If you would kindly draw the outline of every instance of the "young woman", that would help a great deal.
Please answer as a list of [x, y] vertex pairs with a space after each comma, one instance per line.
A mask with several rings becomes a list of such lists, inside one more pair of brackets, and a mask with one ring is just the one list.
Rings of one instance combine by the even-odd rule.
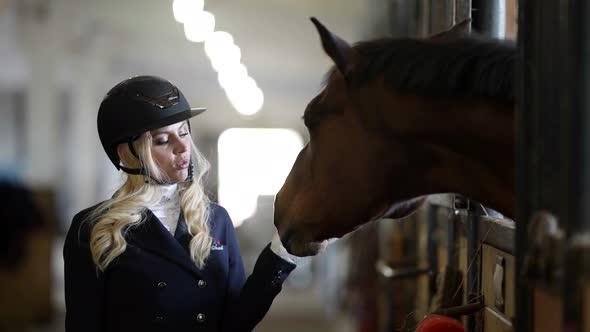
[[64, 246], [66, 311], [66, 332], [117, 331], [251, 331], [265, 315], [287, 276], [295, 268], [292, 257], [283, 248], [276, 233], [272, 241], [261, 253], [250, 277], [246, 279], [233, 224], [224, 208], [209, 201], [202, 187], [202, 180], [209, 166], [191, 140], [189, 119], [205, 109], [192, 109], [179, 89], [167, 80], [152, 76], [138, 76], [123, 81], [109, 91], [100, 105], [98, 116], [98, 131], [102, 145], [115, 167], [127, 173], [127, 180], [110, 199], [80, 212], [73, 218]]

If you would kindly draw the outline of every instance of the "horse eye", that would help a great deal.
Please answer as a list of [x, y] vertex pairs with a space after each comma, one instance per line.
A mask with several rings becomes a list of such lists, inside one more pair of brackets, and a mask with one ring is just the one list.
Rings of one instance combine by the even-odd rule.
[[304, 116], [304, 124], [310, 133], [312, 133], [315, 129], [319, 123], [318, 119], [317, 118], [313, 118], [310, 116]]
[[306, 126], [309, 130], [312, 124], [311, 118], [311, 114], [308, 106], [303, 115], [302, 118], [303, 121], [305, 126]]
[[307, 129], [311, 129], [311, 124], [309, 119], [310, 118], [304, 115], [303, 118], [304, 125], [305, 125]]

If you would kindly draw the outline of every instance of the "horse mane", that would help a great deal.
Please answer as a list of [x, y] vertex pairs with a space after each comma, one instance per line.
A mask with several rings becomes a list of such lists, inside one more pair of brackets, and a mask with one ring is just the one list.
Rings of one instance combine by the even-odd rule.
[[421, 94], [439, 96], [481, 96], [513, 101], [515, 96], [514, 70], [516, 49], [513, 42], [489, 39], [479, 36], [468, 36], [454, 39], [397, 39], [387, 38], [357, 43], [354, 47], [364, 58], [359, 67], [355, 69], [350, 78], [355, 82], [363, 83], [383, 75], [386, 84], [399, 93]]

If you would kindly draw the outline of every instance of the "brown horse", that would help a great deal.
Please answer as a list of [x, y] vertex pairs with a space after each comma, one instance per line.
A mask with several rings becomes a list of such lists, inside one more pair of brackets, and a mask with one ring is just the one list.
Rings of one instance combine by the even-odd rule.
[[415, 211], [423, 203], [425, 195], [437, 193], [460, 193], [495, 209], [510, 217], [514, 216], [514, 151], [515, 129], [514, 106], [514, 73], [515, 49], [514, 44], [461, 33], [469, 22], [427, 39], [383, 39], [365, 42], [352, 46], [332, 33], [316, 20], [311, 18], [319, 33], [324, 50], [336, 64], [327, 77], [324, 89], [307, 106], [303, 118], [310, 135], [309, 142], [300, 153], [275, 201], [275, 224], [288, 251], [298, 256], [315, 255], [321, 248], [324, 240], [345, 235], [364, 223], [384, 217], [401, 218]]

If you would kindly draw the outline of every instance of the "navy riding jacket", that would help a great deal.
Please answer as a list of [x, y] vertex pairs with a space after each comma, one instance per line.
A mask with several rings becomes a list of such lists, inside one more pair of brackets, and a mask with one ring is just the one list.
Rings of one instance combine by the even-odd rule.
[[268, 245], [261, 253], [250, 276], [246, 279], [237, 240], [231, 219], [224, 208], [215, 204], [210, 205], [210, 230], [213, 241], [211, 253], [203, 269], [199, 269], [191, 259], [188, 248], [190, 238], [185, 223], [180, 220], [173, 236], [150, 210], [146, 210], [146, 220], [140, 226], [129, 229], [126, 235], [127, 249], [111, 263], [103, 273], [93, 263], [89, 246], [89, 237], [92, 223], [84, 220], [92, 208], [86, 209], [75, 216], [68, 232], [64, 247], [66, 311], [66, 331], [70, 332], [189, 331], [251, 331], [261, 320], [268, 311], [273, 300], [280, 291], [284, 280], [295, 267], [272, 252]]

